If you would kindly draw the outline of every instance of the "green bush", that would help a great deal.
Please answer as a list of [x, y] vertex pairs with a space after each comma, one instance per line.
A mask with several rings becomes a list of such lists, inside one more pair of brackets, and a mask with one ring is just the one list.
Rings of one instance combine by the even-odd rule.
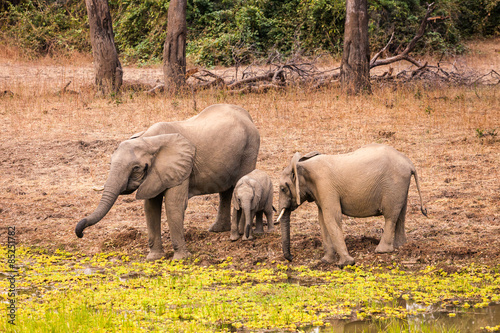
[[[192, 60], [203, 65], [228, 65], [247, 62], [279, 52], [283, 58], [299, 51], [304, 55], [326, 52], [336, 55], [341, 53], [345, 18], [345, 0], [188, 0], [187, 19], [188, 26], [187, 51]], [[0, 38], [13, 41], [31, 56], [78, 51], [91, 52], [85, 4], [83, 0], [9, 0], [0, 7]], [[432, 15], [447, 18], [430, 21], [426, 34], [419, 43], [416, 51], [423, 53], [453, 53], [463, 51], [462, 41], [472, 36], [494, 36], [500, 34], [500, 0], [436, 0], [436, 8]], [[161, 61], [166, 31], [169, 0], [109, 0], [114, 27], [115, 41], [121, 57], [125, 62], [143, 63]], [[395, 53], [405, 47], [415, 34], [425, 13], [425, 0], [369, 0], [369, 27], [371, 50], [379, 50], [386, 44], [393, 30], [395, 36], [389, 52]]]
[[476, 35], [487, 36], [500, 35], [500, 0], [463, 0], [458, 1], [459, 5], [455, 14], [456, 18], [456, 27], [462, 32], [465, 37]]
[[162, 58], [163, 44], [165, 40], [169, 2], [168, 0], [110, 0], [110, 5], [114, 26], [115, 42], [119, 52], [126, 62], [145, 62], [158, 61]]
[[17, 7], [10, 4], [4, 12], [0, 13], [0, 28], [5, 38], [14, 41], [15, 45], [23, 49], [26, 53], [28, 57], [32, 57], [65, 53], [75, 50], [85, 52], [91, 51], [87, 20], [86, 10], [84, 1], [70, 0], [61, 5], [54, 2], [39, 0], [22, 1]]

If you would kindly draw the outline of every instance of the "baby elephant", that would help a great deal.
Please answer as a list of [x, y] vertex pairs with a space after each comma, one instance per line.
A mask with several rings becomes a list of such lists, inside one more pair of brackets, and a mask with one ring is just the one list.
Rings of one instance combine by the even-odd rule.
[[294, 155], [289, 166], [283, 171], [280, 181], [279, 203], [282, 234], [282, 245], [285, 258], [291, 261], [290, 246], [290, 213], [305, 201], [316, 202], [325, 255], [321, 260], [332, 263], [335, 251], [340, 257], [338, 264], [341, 267], [354, 264], [354, 260], [348, 253], [341, 227], [342, 214], [353, 217], [366, 217], [383, 215], [385, 219], [384, 233], [376, 249], [378, 253], [392, 252], [394, 248], [402, 245], [406, 242], [405, 227], [405, 219], [408, 191], [412, 175], [414, 176], [420, 198], [421, 210], [425, 216], [417, 173], [413, 164], [406, 156], [389, 146], [378, 144], [370, 144], [351, 153], [338, 155], [321, 155], [315, 152], [302, 156], [298, 152]]
[[233, 216], [231, 226], [231, 231], [230, 240], [235, 241], [243, 234], [242, 240], [248, 240], [253, 239], [252, 232], [252, 223], [255, 216], [256, 218], [256, 233], [263, 233], [263, 213], [266, 213], [267, 226], [267, 231], [274, 231], [273, 218], [273, 208], [272, 204], [273, 198], [273, 188], [271, 180], [265, 172], [257, 169], [239, 179], [235, 187], [232, 198], [233, 210]]

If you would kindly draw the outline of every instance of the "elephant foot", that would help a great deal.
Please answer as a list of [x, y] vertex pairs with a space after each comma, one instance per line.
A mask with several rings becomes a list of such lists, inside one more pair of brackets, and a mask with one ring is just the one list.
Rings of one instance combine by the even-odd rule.
[[268, 224], [267, 232], [273, 232], [277, 229], [272, 225], [274, 224]]
[[243, 241], [253, 240], [254, 238], [251, 234], [248, 238], [244, 235], [242, 238]]
[[262, 234], [264, 233], [264, 229], [262, 228], [257, 228], [259, 229], [255, 229], [253, 232], [257, 234]]
[[407, 239], [406, 237], [402, 237], [400, 238], [396, 238], [394, 242], [394, 247], [397, 248], [402, 246], [406, 244], [407, 243]]
[[347, 266], [352, 266], [356, 263], [355, 262], [354, 258], [348, 256], [344, 258], [341, 258], [337, 264], [341, 269]]
[[146, 261], [154, 261], [159, 260], [165, 257], [165, 252], [161, 251], [150, 251], [146, 258]]
[[172, 260], [181, 260], [189, 257], [191, 254], [190, 252], [186, 250], [187, 251], [178, 251], [174, 252], [174, 254]]
[[334, 261], [334, 256], [330, 254], [325, 254], [321, 259], [322, 262], [330, 264], [334, 263], [335, 259]]
[[235, 241], [237, 241], [240, 237], [239, 233], [231, 233], [230, 238], [230, 240], [234, 242]]
[[217, 220], [214, 224], [213, 223], [209, 229], [210, 232], [221, 232], [230, 231], [231, 229], [230, 223], [225, 223], [218, 221]]
[[395, 246], [380, 242], [375, 251], [377, 253], [387, 253], [392, 252], [394, 251], [394, 247]]

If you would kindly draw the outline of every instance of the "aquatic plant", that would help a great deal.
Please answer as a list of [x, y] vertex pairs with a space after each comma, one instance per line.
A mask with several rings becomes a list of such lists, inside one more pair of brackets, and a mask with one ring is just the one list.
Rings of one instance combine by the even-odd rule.
[[[254, 331], [269, 329], [292, 330], [307, 326], [327, 326], [330, 319], [401, 319], [431, 311], [436, 304], [445, 310], [452, 306], [454, 314], [500, 302], [500, 267], [481, 266], [472, 264], [455, 273], [448, 273], [431, 265], [418, 272], [408, 271], [397, 265], [368, 267], [356, 266], [342, 270], [320, 271], [303, 266], [264, 263], [242, 270], [235, 269], [231, 257], [219, 264], [206, 267], [199, 266], [198, 260], [144, 262], [119, 252], [100, 253], [92, 256], [56, 250], [53, 254], [41, 249], [22, 247], [16, 251], [18, 274], [16, 278], [16, 326], [10, 325], [5, 319], [0, 322], [0, 331], [16, 332], [77, 331], [81, 332], [156, 331], [210, 332], [244, 328]], [[7, 290], [9, 281], [3, 277], [0, 281], [0, 290]], [[3, 306], [0, 310], [0, 316], [6, 319], [8, 310]], [[2, 262], [0, 268], [4, 272], [10, 271], [6, 262]], [[6, 247], [0, 247], [0, 256], [6, 257]], [[7, 294], [0, 294], [1, 302], [7, 302]]]

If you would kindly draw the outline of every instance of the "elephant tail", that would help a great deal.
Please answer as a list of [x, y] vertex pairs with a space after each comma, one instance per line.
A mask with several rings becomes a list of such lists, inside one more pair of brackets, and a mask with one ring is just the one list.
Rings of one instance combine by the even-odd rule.
[[414, 167], [412, 170], [413, 177], [414, 176], [420, 200], [422, 214], [426, 217], [428, 217], [427, 213], [427, 209], [423, 207], [423, 201], [420, 188], [418, 175], [416, 170]]

